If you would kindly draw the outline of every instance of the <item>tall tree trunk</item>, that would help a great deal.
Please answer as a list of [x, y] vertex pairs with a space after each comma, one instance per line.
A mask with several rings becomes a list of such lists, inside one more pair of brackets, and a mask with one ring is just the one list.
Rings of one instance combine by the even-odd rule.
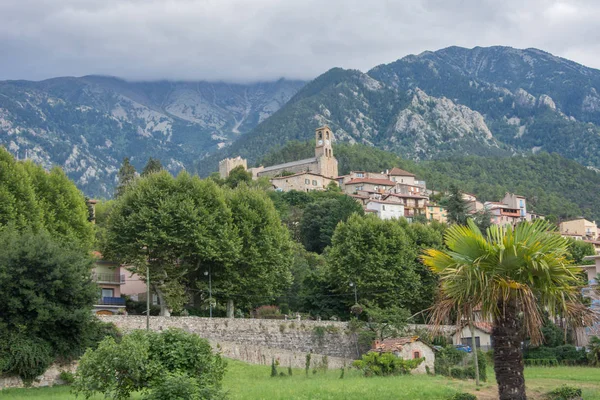
[[165, 316], [170, 317], [170, 312], [163, 292], [159, 287], [159, 285], [152, 285], [155, 292], [156, 292], [158, 299], [160, 307], [160, 316]]
[[234, 318], [234, 303], [233, 299], [228, 299], [227, 302], [227, 311], [226, 309], [227, 318]]
[[492, 333], [495, 375], [498, 386], [500, 400], [526, 400], [525, 382], [523, 373], [524, 368], [521, 344], [520, 324], [517, 317], [517, 310], [513, 300], [509, 303], [499, 305], [500, 310], [505, 312], [495, 319]]

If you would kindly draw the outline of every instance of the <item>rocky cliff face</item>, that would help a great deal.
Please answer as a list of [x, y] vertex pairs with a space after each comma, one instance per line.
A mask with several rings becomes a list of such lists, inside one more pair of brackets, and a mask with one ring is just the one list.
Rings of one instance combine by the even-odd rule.
[[20, 158], [27, 157], [47, 167], [61, 165], [86, 193], [97, 196], [111, 196], [116, 173], [123, 157], [130, 156], [135, 166], [141, 168], [150, 156], [158, 157], [172, 173], [192, 165], [193, 161], [206, 154], [226, 146], [267, 118], [289, 100], [304, 83], [284, 80], [253, 84], [238, 84], [195, 82], [128, 82], [114, 78], [90, 76], [81, 78], [58, 78], [40, 82], [14, 81], [0, 82], [0, 143]]

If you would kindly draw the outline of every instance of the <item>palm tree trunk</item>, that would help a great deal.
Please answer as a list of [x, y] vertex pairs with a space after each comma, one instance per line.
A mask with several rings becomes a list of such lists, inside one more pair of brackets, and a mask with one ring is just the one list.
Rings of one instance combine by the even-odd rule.
[[518, 320], [516, 307], [514, 301], [509, 303], [499, 305], [500, 309], [505, 311], [495, 319], [492, 335], [494, 358], [494, 367], [499, 393], [499, 400], [526, 400], [525, 383], [523, 372], [524, 368], [521, 345], [520, 324]]

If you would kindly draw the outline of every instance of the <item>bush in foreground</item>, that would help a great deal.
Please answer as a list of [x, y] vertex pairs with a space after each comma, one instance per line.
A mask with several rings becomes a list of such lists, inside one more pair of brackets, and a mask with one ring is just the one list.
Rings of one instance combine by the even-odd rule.
[[582, 390], [576, 387], [567, 385], [566, 384], [549, 392], [547, 398], [550, 400], [578, 400], [582, 398]]
[[213, 399], [220, 397], [221, 383], [226, 365], [218, 353], [214, 354], [208, 342], [196, 335], [177, 329], [169, 329], [161, 333], [137, 331], [125, 336], [119, 344], [112, 338], [108, 338], [101, 342], [96, 350], [88, 350], [80, 360], [73, 388], [75, 394], [82, 394], [87, 398], [97, 393], [102, 393], [105, 397], [117, 400], [126, 399], [134, 392], [141, 391], [146, 399], [161, 399], [165, 398], [188, 400]]
[[90, 312], [98, 294], [97, 287], [90, 278], [93, 261], [86, 250], [73, 243], [65, 243], [43, 230], [35, 231], [26, 229], [19, 231], [10, 226], [6, 227], [0, 226], [0, 311], [0, 374], [18, 375], [27, 383], [43, 373], [52, 362], [76, 359], [84, 353], [87, 348], [96, 346], [105, 335], [117, 335], [114, 325], [99, 322]]
[[361, 360], [357, 360], [353, 362], [353, 366], [363, 371], [365, 376], [380, 376], [403, 375], [411, 374], [409, 372], [419, 366], [424, 360], [424, 358], [405, 360], [390, 353], [370, 352], [364, 355], [363, 355]]

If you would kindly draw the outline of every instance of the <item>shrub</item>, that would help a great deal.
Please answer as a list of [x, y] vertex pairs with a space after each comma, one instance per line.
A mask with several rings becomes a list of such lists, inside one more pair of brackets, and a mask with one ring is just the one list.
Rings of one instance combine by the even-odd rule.
[[270, 376], [273, 377], [277, 377], [278, 375], [277, 368], [274, 357], [272, 360], [271, 368], [271, 372]]
[[[119, 344], [111, 337], [104, 339], [96, 350], [89, 349], [80, 360], [73, 387], [75, 393], [89, 397], [97, 393], [103, 393], [107, 398], [118, 399], [127, 399], [132, 392], [141, 391], [150, 396], [152, 387], [161, 385], [172, 386], [185, 380], [179, 376], [171, 376], [166, 383], [161, 380], [166, 373], [183, 374], [195, 379], [202, 393], [218, 393], [221, 387], [221, 381], [224, 373], [225, 365], [219, 354], [214, 354], [208, 342], [196, 335], [177, 329], [168, 329], [161, 333], [137, 331], [123, 337]], [[194, 382], [181, 383], [187, 387], [193, 386]]]
[[70, 385], [74, 383], [75, 378], [73, 373], [69, 371], [61, 371], [59, 375], [59, 379], [65, 383], [63, 384]]
[[477, 400], [477, 397], [474, 395], [469, 393], [463, 392], [461, 393], [457, 393], [452, 396], [447, 399], [449, 400]]
[[455, 366], [461, 363], [466, 355], [466, 353], [458, 350], [449, 344], [448, 346], [444, 347], [436, 353], [434, 365], [435, 374], [438, 374], [446, 376], [450, 376], [450, 369]]
[[148, 393], [142, 398], [145, 400], [170, 400], [174, 399], [181, 400], [197, 400], [209, 398], [206, 391], [202, 390], [197, 380], [183, 373], [174, 373], [168, 372], [165, 377], [154, 382]]
[[378, 376], [403, 375], [410, 374], [411, 369], [414, 369], [424, 361], [424, 358], [422, 358], [407, 360], [400, 358], [391, 353], [386, 353], [370, 352], [364, 355], [363, 355], [361, 360], [357, 360], [353, 362], [353, 366], [363, 371], [365, 376]]
[[480, 380], [484, 382], [487, 381], [487, 359], [486, 355], [483, 351], [479, 350], [477, 350], [478, 358], [478, 362], [479, 376]]
[[54, 360], [52, 348], [48, 342], [38, 338], [25, 336], [25, 334], [15, 334], [3, 337], [2, 344], [2, 351], [0, 351], [0, 357], [3, 361], [0, 364], [3, 368], [0, 372], [9, 375], [16, 375], [21, 377], [27, 385], [37, 377], [43, 374]]
[[598, 367], [600, 367], [600, 338], [599, 338], [595, 336], [590, 339], [590, 342], [588, 346], [589, 350], [587, 354], [588, 361], [590, 365]]
[[311, 353], [307, 353], [306, 355], [305, 364], [305, 372], [307, 376], [310, 369], [311, 359]]
[[582, 389], [572, 386], [564, 385], [560, 387], [553, 390], [548, 393], [548, 398], [552, 400], [572, 400], [581, 399], [582, 393]]

